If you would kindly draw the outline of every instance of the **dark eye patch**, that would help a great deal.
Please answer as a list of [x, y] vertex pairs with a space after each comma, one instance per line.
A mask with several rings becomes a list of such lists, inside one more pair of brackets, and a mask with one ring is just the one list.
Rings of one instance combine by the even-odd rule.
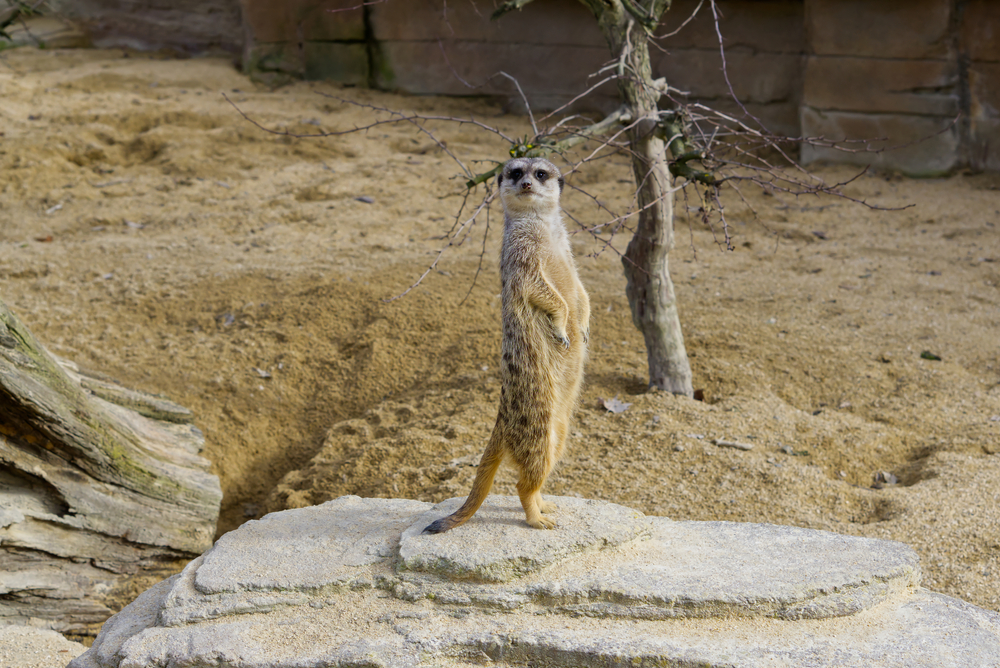
[[516, 182], [522, 178], [524, 173], [522, 169], [516, 168], [511, 171], [510, 174], [511, 179]]
[[543, 182], [548, 178], [548, 174], [546, 171], [542, 170], [538, 170], [535, 175], [537, 179], [541, 182]]

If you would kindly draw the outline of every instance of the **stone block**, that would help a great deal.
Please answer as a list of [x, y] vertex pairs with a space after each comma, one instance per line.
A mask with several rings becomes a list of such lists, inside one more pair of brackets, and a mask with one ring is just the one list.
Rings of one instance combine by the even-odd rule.
[[243, 0], [243, 16], [249, 39], [259, 43], [284, 42], [299, 43], [305, 41], [364, 41], [364, 21], [363, 12], [356, 8], [360, 3], [356, 0], [295, 0], [280, 3], [263, 0]]
[[349, 84], [362, 85], [367, 84], [369, 75], [367, 48], [364, 43], [320, 42], [307, 42], [304, 47], [304, 75], [307, 80], [330, 80]]
[[248, 44], [244, 50], [243, 61], [244, 68], [248, 71], [259, 72], [275, 72], [283, 75], [302, 76], [304, 71], [303, 54], [296, 44], [288, 42], [278, 42], [276, 43], [256, 43]]
[[900, 171], [913, 176], [931, 176], [946, 173], [959, 165], [960, 145], [958, 126], [952, 119], [908, 114], [872, 114], [818, 110], [804, 105], [801, 116], [802, 132], [805, 137], [822, 137], [831, 141], [866, 140], [871, 150], [866, 150], [863, 141], [845, 145], [854, 152], [849, 152], [803, 144], [801, 156], [803, 164], [819, 161], [865, 165]]
[[950, 20], [952, 8], [950, 0], [808, 0], [805, 4], [805, 21], [809, 44], [809, 52], [816, 55], [871, 56], [886, 58], [927, 59], [948, 57], [950, 53]]
[[[738, 99], [745, 102], [766, 103], [798, 99], [802, 80], [802, 60], [799, 55], [761, 52], [745, 48], [735, 48], [727, 51], [726, 60], [728, 76]], [[664, 54], [653, 55], [653, 75], [665, 77], [671, 86], [689, 92], [692, 99], [710, 99], [731, 97], [722, 68], [722, 62], [719, 54], [696, 49], [677, 49]]]
[[1000, 63], [974, 62], [970, 64], [968, 75], [970, 99], [970, 115], [973, 119], [1000, 118]]
[[970, 165], [975, 169], [994, 171], [1000, 171], [1000, 119], [995, 118], [973, 119], [970, 129], [969, 145], [967, 151]]
[[961, 20], [959, 39], [960, 50], [973, 61], [1000, 62], [1000, 4], [993, 0], [969, 0], [965, 5]]
[[[805, 39], [803, 3], [778, 0], [753, 1], [749, 0], [734, 0], [717, 2], [720, 16], [719, 28], [724, 38], [724, 46], [728, 49], [736, 47], [746, 47], [760, 52], [798, 54], [805, 50]], [[713, 15], [707, 3], [703, 3], [695, 17], [674, 35], [658, 40], [659, 45], [669, 51], [675, 49], [706, 49], [718, 52], [719, 46]], [[676, 0], [665, 15], [663, 23], [657, 31], [656, 35], [666, 35], [676, 30], [690, 17], [699, 5], [699, 0]]]
[[892, 60], [884, 59], [811, 56], [807, 60], [804, 76], [803, 104], [818, 109], [864, 112], [938, 115], [955, 117], [959, 113], [957, 65], [952, 61], [928, 60]]
[[53, 13], [72, 19], [87, 32], [93, 45], [100, 47], [125, 47], [146, 50], [169, 48], [185, 53], [198, 53], [219, 49], [234, 52], [238, 51], [242, 36], [241, 32], [239, 0], [51, 0], [47, 4]]
[[[380, 66], [375, 73], [377, 86], [420, 94], [517, 96], [516, 88], [507, 78], [497, 75], [501, 69], [518, 80], [533, 108], [545, 108], [542, 99], [561, 99], [565, 101], [587, 89], [587, 74], [596, 71], [608, 57], [604, 47], [581, 47], [539, 44], [535, 45], [464, 41], [440, 44], [426, 41], [390, 41], [380, 44]], [[602, 96], [617, 95], [617, 89], [609, 84]], [[537, 62], [552, 62], [552, 66], [538, 67]], [[595, 107], [607, 106], [596, 102]]]
[[970, 166], [975, 169], [1000, 170], [1000, 63], [988, 63], [974, 60], [970, 65], [968, 76], [970, 97], [969, 132], [968, 138], [967, 155]]
[[[497, 21], [490, 21], [490, 15], [494, 8], [493, 3], [475, 2], [471, 0], [452, 0], [445, 4], [439, 0], [408, 0], [404, 1], [373, 4], [370, 10], [373, 35], [377, 41], [472, 41], [509, 44], [560, 45], [607, 48], [593, 15], [582, 5], [574, 0], [550, 0], [532, 3], [518, 11], [510, 12]], [[502, 67], [507, 67], [509, 61], [505, 61]]]

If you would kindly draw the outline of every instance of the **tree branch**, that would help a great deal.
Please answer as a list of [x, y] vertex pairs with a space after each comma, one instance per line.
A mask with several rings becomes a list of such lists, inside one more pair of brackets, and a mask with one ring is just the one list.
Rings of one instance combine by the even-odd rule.
[[[628, 123], [631, 117], [631, 112], [628, 107], [623, 105], [604, 119], [596, 123], [576, 131], [569, 137], [558, 141], [535, 144], [527, 141], [514, 144], [510, 150], [511, 157], [527, 157], [531, 158], [546, 157], [554, 153], [562, 153], [588, 140], [609, 132], [615, 125]], [[498, 165], [491, 170], [478, 175], [467, 181], [466, 186], [469, 190], [490, 179], [498, 173], [503, 165]]]
[[508, 13], [514, 10], [519, 10], [532, 1], [533, 0], [509, 0], [507, 1], [491, 14], [490, 20], [496, 20]]

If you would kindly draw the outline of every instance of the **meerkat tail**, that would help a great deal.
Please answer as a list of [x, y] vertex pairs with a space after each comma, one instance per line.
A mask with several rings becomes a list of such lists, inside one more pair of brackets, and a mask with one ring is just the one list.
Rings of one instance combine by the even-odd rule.
[[426, 527], [422, 532], [434, 534], [445, 532], [463, 524], [471, 518], [478, 510], [490, 492], [497, 471], [503, 460], [503, 449], [492, 440], [483, 455], [470, 493], [463, 505], [453, 514], [435, 521]]

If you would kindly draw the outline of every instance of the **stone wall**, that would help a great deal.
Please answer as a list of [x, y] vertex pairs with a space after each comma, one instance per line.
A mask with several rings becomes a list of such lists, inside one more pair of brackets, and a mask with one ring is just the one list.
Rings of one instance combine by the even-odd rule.
[[[740, 113], [729, 86], [749, 111], [774, 132], [786, 135], [877, 141], [852, 145], [856, 153], [804, 145], [803, 161], [829, 160], [881, 166], [914, 174], [936, 174], [963, 167], [1000, 170], [1000, 3], [989, 0], [718, 0], [729, 82], [724, 78], [718, 40], [709, 6], [675, 35], [663, 39], [653, 55], [656, 75], [717, 109]], [[538, 0], [494, 23], [488, 19], [496, 0], [314, 0], [177, 0], [52, 0], [58, 8], [86, 23], [96, 44], [202, 51], [212, 48], [243, 49], [244, 66], [253, 71], [331, 80], [420, 94], [501, 96], [516, 110], [524, 106], [512, 81], [498, 72], [516, 77], [533, 109], [553, 109], [602, 79], [591, 76], [607, 63], [608, 51], [591, 15], [577, 0]], [[689, 17], [698, 0], [675, 0], [660, 34], [670, 33]], [[585, 105], [606, 112], [617, 105], [615, 86], [604, 83]]]
[[[499, 71], [516, 78], [533, 109], [551, 109], [567, 102], [603, 78], [591, 76], [609, 61], [609, 51], [590, 12], [577, 0], [540, 0], [495, 22], [488, 20], [495, 4], [486, 0], [422, 0], [390, 1], [357, 8], [361, 0], [295, 0], [279, 3], [268, 0], [243, 0], [247, 32], [244, 60], [254, 68], [400, 90], [417, 94], [492, 95], [508, 98], [514, 107], [524, 109], [514, 84]], [[730, 78], [739, 97], [776, 132], [797, 135], [804, 39], [802, 2], [786, 0], [720, 2]], [[653, 49], [654, 68], [674, 86], [725, 110], [735, 107], [721, 71], [721, 58], [711, 14], [703, 10], [698, 18], [665, 43], [670, 51]], [[698, 0], [676, 0], [662, 32], [670, 32], [692, 13]], [[617, 88], [605, 83], [587, 103], [587, 107], [607, 111], [617, 106]]]
[[[777, 134], [870, 141], [847, 145], [854, 153], [805, 145], [801, 155], [805, 162], [824, 160], [870, 164], [917, 174], [937, 174], [964, 166], [1000, 170], [1000, 3], [978, 0], [733, 0], [718, 2], [729, 82], [723, 75], [718, 39], [710, 9], [704, 7], [697, 17], [676, 34], [661, 41], [662, 50], [654, 51], [654, 69], [672, 85], [721, 110], [741, 113], [728, 87], [751, 113]], [[246, 61], [256, 68], [422, 94], [495, 95], [508, 98], [515, 108], [524, 108], [513, 84], [501, 71], [516, 78], [534, 109], [550, 109], [569, 101], [601, 78], [591, 76], [608, 61], [607, 48], [589, 12], [575, 0], [539, 0], [497, 22], [488, 21], [494, 2], [465, 0], [414, 0], [376, 3], [358, 9], [359, 0], [295, 0], [281, 4], [268, 0], [243, 0], [247, 28]], [[660, 33], [670, 33], [689, 17], [697, 0], [676, 0]], [[605, 83], [587, 105], [605, 111], [616, 106], [616, 88]]]
[[77, 23], [87, 34], [92, 44], [98, 47], [127, 47], [142, 50], [168, 49], [183, 54], [202, 53], [212, 51], [238, 52], [243, 42], [240, 0], [49, 0], [47, 4], [54, 12]]
[[825, 159], [889, 167], [917, 174], [939, 173], [967, 164], [975, 168], [1000, 169], [1000, 4], [986, 0], [806, 0], [805, 20], [809, 47], [805, 65], [801, 125], [803, 135], [836, 138], [886, 138], [872, 143], [873, 148], [898, 147], [883, 153], [860, 152], [851, 154], [804, 145], [803, 161]]

